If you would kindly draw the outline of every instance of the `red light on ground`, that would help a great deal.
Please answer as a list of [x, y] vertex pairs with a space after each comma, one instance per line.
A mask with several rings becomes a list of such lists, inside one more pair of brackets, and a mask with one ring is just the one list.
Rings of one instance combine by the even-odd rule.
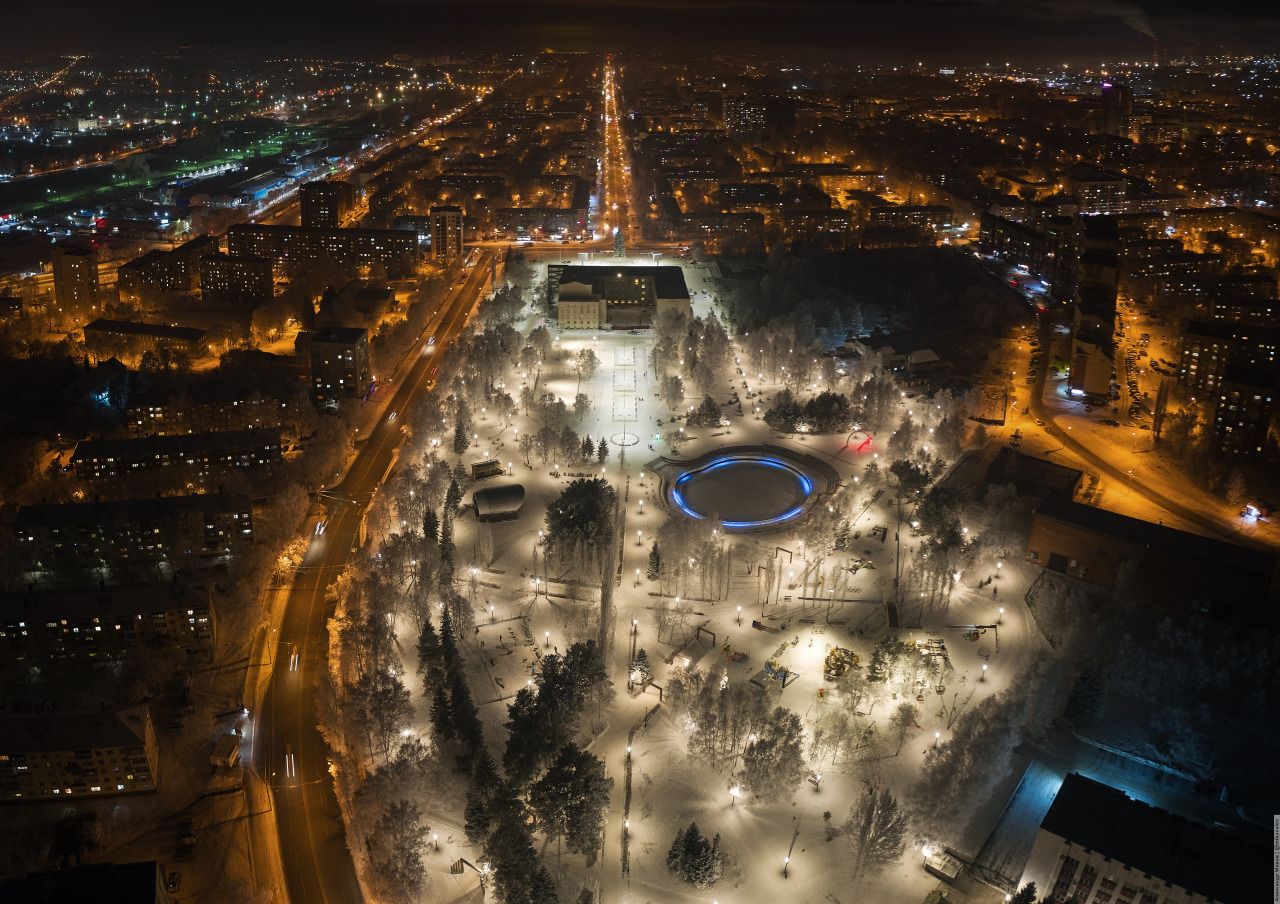
[[873, 440], [873, 436], [869, 436], [857, 447], [856, 451], [860, 453], [864, 451], [869, 448]]

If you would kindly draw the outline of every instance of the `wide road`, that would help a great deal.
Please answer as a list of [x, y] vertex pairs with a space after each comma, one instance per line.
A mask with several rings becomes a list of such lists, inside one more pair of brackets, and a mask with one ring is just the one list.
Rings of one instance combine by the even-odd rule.
[[417, 353], [377, 425], [371, 429], [341, 483], [327, 493], [326, 528], [312, 542], [290, 593], [274, 647], [274, 667], [258, 721], [257, 770], [271, 788], [289, 900], [295, 904], [318, 902], [359, 902], [363, 900], [352, 859], [347, 849], [343, 821], [328, 770], [328, 749], [317, 728], [315, 693], [325, 671], [328, 645], [326, 622], [331, 614], [325, 591], [351, 558], [363, 512], [391, 467], [404, 437], [398, 417], [389, 421], [392, 411], [403, 416], [433, 384], [438, 361], [465, 328], [489, 280], [494, 255], [481, 250], [460, 285], [455, 286], [424, 332], [438, 338], [432, 353]]

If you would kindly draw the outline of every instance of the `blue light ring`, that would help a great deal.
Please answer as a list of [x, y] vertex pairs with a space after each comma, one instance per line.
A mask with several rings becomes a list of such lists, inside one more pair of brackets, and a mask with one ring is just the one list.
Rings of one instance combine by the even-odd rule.
[[674, 481], [670, 493], [672, 501], [685, 514], [697, 520], [703, 520], [706, 516], [692, 508], [687, 502], [680, 488], [692, 478], [733, 464], [748, 463], [757, 463], [789, 472], [796, 478], [806, 497], [806, 502], [772, 518], [755, 521], [722, 521], [723, 526], [727, 529], [744, 530], [774, 526], [794, 519], [803, 513], [813, 491], [813, 480], [795, 467], [776, 458], [745, 455], [731, 456], [718, 456], [703, 466], [685, 471]]

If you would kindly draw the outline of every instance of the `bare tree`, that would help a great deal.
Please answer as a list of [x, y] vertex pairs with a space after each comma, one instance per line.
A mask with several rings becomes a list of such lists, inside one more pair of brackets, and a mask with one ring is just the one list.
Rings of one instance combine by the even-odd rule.
[[876, 872], [900, 858], [904, 852], [908, 818], [899, 808], [897, 800], [888, 789], [878, 790], [869, 787], [866, 794], [852, 805], [845, 826], [851, 854], [852, 875], [855, 880], [870, 872]]

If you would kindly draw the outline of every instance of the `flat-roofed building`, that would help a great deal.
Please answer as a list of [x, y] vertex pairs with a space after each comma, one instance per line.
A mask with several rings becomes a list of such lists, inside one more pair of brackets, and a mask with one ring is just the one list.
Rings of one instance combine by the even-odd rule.
[[1042, 901], [1052, 904], [1244, 904], [1265, 901], [1271, 888], [1268, 849], [1263, 845], [1184, 818], [1129, 797], [1124, 791], [1072, 772], [1065, 777], [1038, 830], [1020, 883], [1034, 882]]
[[1266, 450], [1270, 435], [1275, 427], [1278, 412], [1277, 399], [1280, 395], [1280, 372], [1276, 368], [1258, 369], [1229, 365], [1224, 370], [1211, 400], [1213, 430], [1217, 433], [1220, 449], [1225, 452], [1259, 457]]
[[186, 651], [212, 650], [216, 637], [216, 616], [210, 589], [178, 582], [134, 586], [85, 589], [17, 591], [0, 595], [0, 648], [10, 660], [52, 660], [79, 659], [91, 662], [117, 660], [161, 647]]
[[1128, 208], [1128, 179], [1122, 174], [1108, 172], [1091, 167], [1080, 167], [1073, 171], [1068, 178], [1072, 192], [1079, 201], [1079, 213], [1084, 214], [1115, 214], [1125, 212]]
[[795, 209], [782, 211], [781, 222], [784, 234], [789, 238], [810, 241], [829, 247], [842, 247], [847, 239], [852, 227], [852, 216], [849, 211], [839, 208], [827, 209]]
[[410, 274], [417, 257], [418, 245], [416, 232], [400, 230], [321, 228], [251, 224], [235, 224], [228, 231], [228, 253], [240, 256], [270, 258], [278, 269], [329, 261], [340, 266], [366, 266], [378, 264], [386, 268], [388, 275], [396, 277]]
[[0, 880], [0, 899], [9, 904], [49, 904], [88, 901], [128, 904], [171, 904], [171, 899], [165, 890], [162, 866], [154, 861], [118, 864], [112, 863], [87, 865], [58, 871], [32, 874], [25, 877]]
[[1215, 295], [1210, 301], [1210, 315], [1213, 320], [1255, 325], [1265, 327], [1280, 327], [1280, 302], [1274, 298], [1257, 295]]
[[[551, 265], [548, 269], [548, 296], [562, 327], [582, 329], [627, 329], [649, 327], [665, 310], [677, 311], [687, 316], [691, 315], [691, 298], [681, 268], [676, 266], [627, 266]], [[568, 303], [561, 315], [559, 306], [563, 303]]]
[[94, 580], [91, 571], [129, 565], [152, 565], [165, 562], [187, 565], [231, 555], [253, 540], [253, 506], [247, 497], [217, 493], [97, 502], [40, 504], [19, 507], [13, 523], [18, 549], [29, 571], [38, 573], [53, 572], [60, 580], [66, 572], [83, 575], [85, 580]]
[[1143, 595], [1149, 605], [1173, 611], [1193, 611], [1245, 622], [1264, 622], [1275, 618], [1268, 600], [1275, 578], [1277, 558], [1270, 553], [1185, 532], [1073, 501], [1068, 497], [1050, 493], [1042, 499], [1034, 514], [1027, 542], [1027, 558], [1031, 563], [1094, 585]]
[[557, 323], [563, 329], [580, 329], [599, 330], [606, 322], [606, 303], [603, 298], [597, 297], [591, 286], [577, 281], [571, 281], [560, 285], [558, 300], [556, 305]]
[[200, 284], [203, 301], [212, 306], [225, 306], [251, 308], [270, 302], [274, 291], [273, 264], [269, 258], [222, 254], [213, 254], [202, 259], [200, 263]]
[[1255, 370], [1274, 368], [1280, 353], [1280, 330], [1253, 325], [1245, 325], [1221, 321], [1188, 321], [1183, 331], [1179, 376], [1184, 384], [1199, 393], [1214, 393], [1228, 365]]
[[369, 388], [373, 379], [367, 330], [349, 327], [328, 327], [315, 331], [310, 338], [310, 357], [313, 395], [319, 401], [335, 401], [341, 398], [363, 395]]
[[159, 751], [149, 711], [144, 705], [115, 712], [90, 712], [49, 715], [10, 714], [0, 717], [0, 802], [15, 802], [49, 800], [70, 801], [126, 793], [151, 792], [156, 791]]
[[942, 205], [882, 205], [871, 208], [868, 213], [868, 225], [879, 224], [898, 226], [909, 226], [932, 232], [951, 224], [953, 219], [953, 209]]
[[768, 108], [764, 102], [756, 98], [746, 96], [726, 97], [723, 102], [723, 120], [726, 131], [739, 136], [748, 136], [759, 135], [765, 131], [768, 121]]
[[140, 301], [147, 291], [164, 293], [190, 291], [196, 287], [200, 263], [205, 257], [218, 252], [218, 240], [211, 236], [197, 236], [172, 251], [154, 250], [120, 266], [117, 272], [118, 294], [122, 300]]
[[431, 248], [432, 258], [438, 261], [447, 261], [459, 258], [464, 254], [465, 249], [463, 212], [461, 207], [452, 205], [434, 206], [430, 210], [431, 224]]
[[[126, 426], [132, 434], [145, 436], [227, 431], [261, 428], [282, 428], [296, 434], [314, 415], [314, 408], [306, 401], [306, 392], [294, 382], [280, 386], [202, 384], [186, 392], [159, 387], [129, 395], [125, 411]], [[303, 376], [303, 365], [299, 365], [298, 376]]]
[[343, 225], [344, 221], [355, 205], [355, 186], [348, 182], [336, 180], [319, 180], [304, 184], [299, 192], [301, 225], [305, 227], [336, 228]]
[[101, 356], [118, 352], [129, 353], [140, 353], [146, 350], [168, 347], [189, 354], [198, 354], [204, 351], [208, 332], [200, 329], [156, 323], [118, 320], [99, 318], [85, 325], [83, 331], [86, 345]]
[[171, 469], [183, 479], [200, 481], [209, 476], [229, 470], [271, 467], [281, 461], [281, 438], [279, 429], [268, 428], [220, 432], [196, 433], [149, 437], [87, 440], [78, 443], [71, 457], [71, 462], [77, 477], [90, 480], [111, 479], [162, 469]]
[[85, 312], [97, 307], [99, 284], [96, 252], [86, 247], [61, 243], [54, 246], [52, 260], [54, 292], [56, 303], [64, 312]]

